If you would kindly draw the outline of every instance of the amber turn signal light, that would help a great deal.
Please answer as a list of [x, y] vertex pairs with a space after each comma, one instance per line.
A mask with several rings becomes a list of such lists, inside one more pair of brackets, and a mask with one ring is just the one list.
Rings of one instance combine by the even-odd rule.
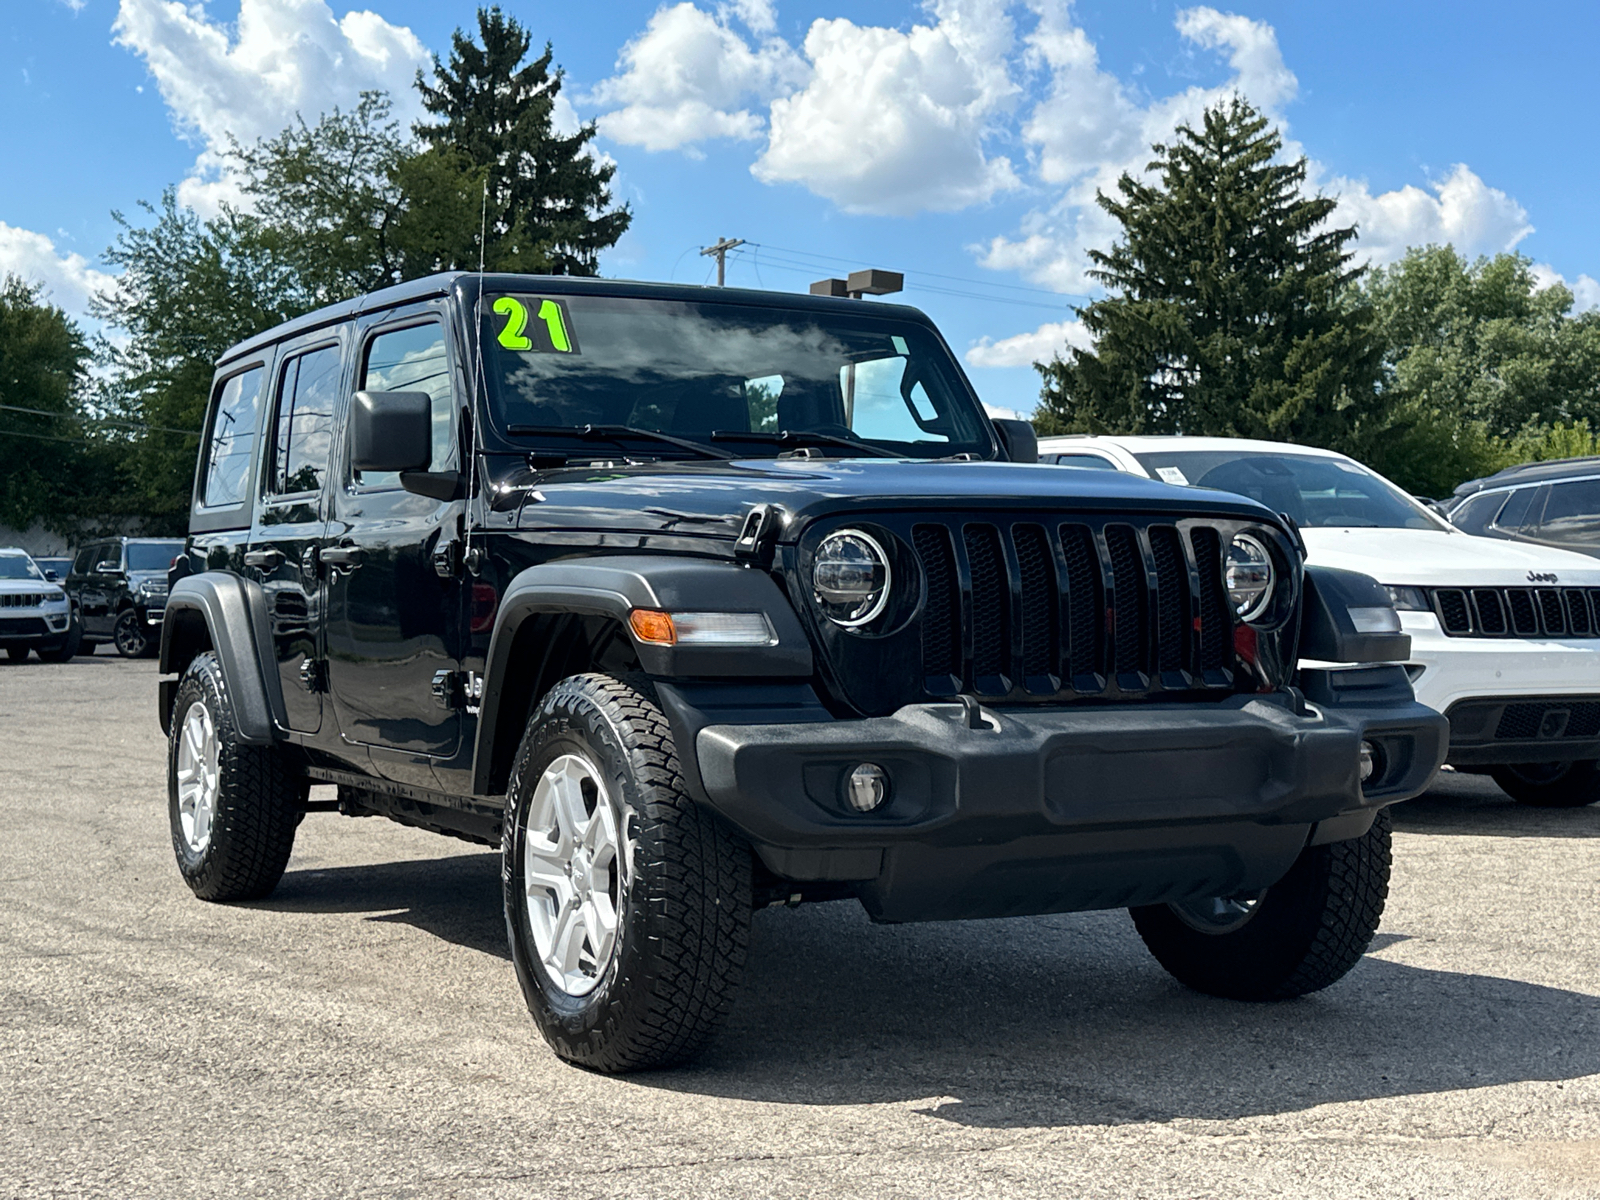
[[676, 644], [677, 635], [672, 616], [668, 613], [658, 610], [634, 609], [630, 614], [629, 621], [633, 632], [639, 641], [650, 644], [670, 646]]

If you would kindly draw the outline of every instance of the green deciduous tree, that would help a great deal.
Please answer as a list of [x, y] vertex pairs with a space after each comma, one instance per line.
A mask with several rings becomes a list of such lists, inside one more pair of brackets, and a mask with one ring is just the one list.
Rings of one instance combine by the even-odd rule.
[[478, 10], [478, 43], [459, 29], [454, 33], [449, 63], [434, 59], [434, 80], [430, 83], [419, 74], [417, 83], [425, 109], [435, 120], [417, 125], [417, 133], [441, 161], [419, 165], [440, 181], [465, 165], [488, 176], [486, 264], [490, 269], [592, 275], [598, 270], [598, 254], [616, 243], [632, 220], [627, 206], [612, 207], [610, 185], [616, 166], [589, 153], [596, 126], [590, 122], [568, 137], [552, 128], [554, 105], [562, 84], [562, 71], [551, 69], [552, 51], [548, 42], [539, 57], [525, 62], [533, 41], [527, 30], [497, 7]]
[[1382, 387], [1384, 419], [1365, 430], [1362, 447], [1371, 464], [1417, 491], [1447, 494], [1457, 483], [1519, 461], [1591, 452], [1590, 422], [1600, 423], [1600, 313], [1572, 315], [1573, 295], [1562, 285], [1541, 288], [1530, 259], [1511, 253], [1469, 262], [1449, 245], [1413, 248], [1399, 263], [1373, 271], [1361, 286], [1362, 299], [1374, 312], [1385, 343]]
[[96, 509], [112, 473], [109, 457], [86, 443], [84, 397], [90, 351], [83, 334], [62, 309], [47, 302], [40, 287], [8, 274], [0, 282], [0, 523], [24, 530], [37, 521], [60, 532], [70, 528], [76, 519]]
[[317, 306], [322, 297], [300, 277], [291, 243], [295, 232], [225, 207], [217, 217], [202, 221], [192, 210], [179, 206], [173, 189], [165, 191], [160, 206], [141, 205], [153, 222], [138, 226], [115, 212], [121, 231], [104, 258], [123, 270], [117, 287], [91, 304], [94, 315], [125, 334], [105, 352], [113, 375], [106, 389], [107, 403], [120, 415], [150, 426], [127, 446], [135, 508], [155, 532], [176, 532], [182, 529], [191, 491], [198, 438], [171, 431], [200, 430], [216, 359], [232, 344]]
[[1199, 129], [1181, 125], [1172, 144], [1154, 146], [1153, 183], [1123, 175], [1117, 197], [1097, 196], [1098, 204], [1123, 225], [1122, 239], [1108, 252], [1092, 251], [1093, 275], [1111, 293], [1081, 310], [1083, 323], [1095, 339], [1093, 347], [1038, 366], [1045, 380], [1035, 424], [1041, 432], [1175, 433], [1272, 438], [1336, 447], [1348, 444], [1359, 421], [1372, 409], [1380, 352], [1367, 310], [1351, 292], [1358, 275], [1347, 248], [1355, 229], [1328, 227], [1335, 200], [1303, 194], [1306, 161], [1280, 162], [1281, 138], [1247, 102], [1237, 98], [1206, 111]]

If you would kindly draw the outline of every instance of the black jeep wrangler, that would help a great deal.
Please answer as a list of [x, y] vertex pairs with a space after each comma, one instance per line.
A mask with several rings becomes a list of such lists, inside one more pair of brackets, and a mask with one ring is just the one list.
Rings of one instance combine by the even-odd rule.
[[[565, 278], [456, 274], [410, 283], [320, 311], [240, 343], [219, 363], [185, 553], [175, 564], [161, 642], [160, 718], [170, 737], [170, 827], [181, 873], [200, 898], [243, 901], [274, 889], [308, 808], [374, 815], [500, 847], [511, 957], [530, 1008], [558, 1055], [609, 1072], [680, 1062], [703, 1045], [731, 1002], [755, 906], [853, 897], [886, 923], [1127, 907], [1155, 957], [1189, 986], [1237, 998], [1291, 997], [1333, 983], [1360, 957], [1380, 919], [1391, 861], [1387, 806], [1425, 788], [1445, 754], [1445, 720], [1415, 703], [1402, 667], [1409, 645], [1383, 591], [1363, 575], [1305, 569], [1295, 528], [1254, 501], [1107, 473], [1040, 467], [1027, 425], [990, 421], [935, 326], [914, 309], [854, 300]], [[308, 800], [312, 782], [337, 784], [337, 802]], [[1296, 672], [1297, 653], [1347, 668]]]

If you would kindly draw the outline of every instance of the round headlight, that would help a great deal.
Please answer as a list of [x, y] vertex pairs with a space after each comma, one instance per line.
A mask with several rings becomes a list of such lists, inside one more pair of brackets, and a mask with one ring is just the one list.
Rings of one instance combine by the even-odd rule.
[[1275, 573], [1271, 556], [1261, 541], [1249, 534], [1239, 534], [1234, 537], [1225, 554], [1225, 580], [1228, 593], [1239, 619], [1248, 622], [1262, 615], [1270, 604], [1275, 580]]
[[818, 548], [812, 570], [813, 593], [817, 604], [829, 619], [846, 628], [864, 625], [880, 615], [887, 605], [891, 581], [890, 561], [881, 545], [869, 535], [858, 530], [841, 530], [826, 536]]

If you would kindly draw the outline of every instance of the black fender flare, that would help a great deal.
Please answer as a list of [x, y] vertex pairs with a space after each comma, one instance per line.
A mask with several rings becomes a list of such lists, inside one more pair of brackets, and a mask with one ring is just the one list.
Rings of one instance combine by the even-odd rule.
[[[810, 642], [790, 602], [776, 581], [764, 570], [731, 562], [655, 555], [627, 555], [568, 559], [529, 567], [514, 577], [501, 598], [485, 664], [474, 751], [474, 792], [487, 788], [499, 725], [498, 714], [517, 633], [523, 622], [536, 614], [557, 613], [616, 619], [632, 641], [643, 670], [653, 678], [774, 679], [811, 678], [814, 668]], [[775, 641], [762, 647], [662, 646], [638, 642], [629, 624], [629, 613], [638, 608], [677, 612], [765, 612], [772, 626]], [[504, 730], [505, 736], [521, 739], [522, 729]]]
[[[233, 701], [239, 741], [259, 745], [275, 742], [283, 725], [283, 704], [272, 648], [265, 595], [259, 584], [225, 572], [209, 571], [181, 578], [170, 590], [161, 631], [159, 670], [162, 675], [176, 675], [187, 666], [182, 637], [185, 613], [198, 613], [204, 622]], [[161, 716], [163, 731], [170, 733], [170, 702], [175, 680], [162, 681]]]

